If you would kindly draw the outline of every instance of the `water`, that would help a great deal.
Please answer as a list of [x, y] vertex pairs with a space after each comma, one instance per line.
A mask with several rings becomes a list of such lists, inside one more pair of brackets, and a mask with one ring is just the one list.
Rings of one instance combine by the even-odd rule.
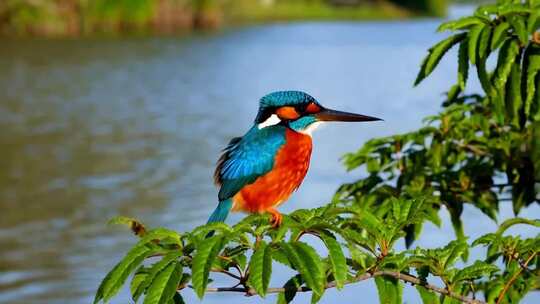
[[[326, 126], [314, 135], [315, 146], [311, 169], [302, 187], [280, 210], [287, 212], [299, 208], [320, 206], [330, 198], [339, 184], [359, 178], [360, 172], [346, 173], [339, 161], [340, 156], [359, 147], [369, 138], [413, 130], [421, 125], [421, 117], [438, 112], [442, 92], [455, 82], [455, 62], [445, 59], [433, 77], [416, 89], [411, 86], [425, 50], [443, 36], [433, 33], [440, 20], [415, 20], [406, 22], [370, 23], [302, 23], [269, 25], [231, 29], [213, 34], [198, 34], [181, 38], [149, 38], [47, 41], [2, 41], [0, 55], [0, 303], [89, 303], [102, 277], [136, 240], [124, 228], [106, 226], [107, 219], [117, 215], [134, 216], [150, 226], [163, 226], [183, 231], [204, 223], [216, 204], [216, 190], [212, 184], [213, 167], [220, 151], [230, 138], [247, 130], [256, 112], [258, 97], [275, 90], [298, 89], [308, 92], [330, 107], [382, 117], [386, 122]], [[321, 302], [353, 302], [360, 293], [368, 304], [377, 299], [372, 281], [349, 286], [341, 293], [330, 290]], [[441, 229], [429, 225], [419, 245], [440, 246], [454, 237], [447, 220]], [[476, 210], [467, 207], [464, 217], [470, 221], [465, 230], [475, 236], [485, 233], [495, 225]], [[240, 294], [207, 295], [204, 302], [245, 301]], [[405, 297], [410, 304], [420, 301], [413, 288], [405, 288]], [[540, 209], [535, 205], [522, 213], [530, 217], [539, 217]], [[279, 272], [271, 285], [279, 285], [289, 277]], [[112, 303], [125, 303], [128, 295], [125, 289]], [[524, 303], [538, 303], [540, 296], [532, 293]], [[503, 206], [502, 218], [512, 215], [510, 206]], [[270, 295], [267, 301], [251, 298], [251, 302], [275, 302]], [[196, 302], [190, 290], [186, 295], [188, 302]], [[308, 303], [308, 295], [299, 298], [297, 303]], [[234, 215], [229, 223], [237, 221], [242, 215]]]

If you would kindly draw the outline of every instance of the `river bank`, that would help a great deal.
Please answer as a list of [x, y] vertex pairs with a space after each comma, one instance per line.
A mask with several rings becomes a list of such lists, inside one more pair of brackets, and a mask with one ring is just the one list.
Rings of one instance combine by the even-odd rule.
[[141, 0], [62, 0], [50, 1], [10, 0], [0, 3], [0, 35], [11, 37], [27, 36], [48, 37], [74, 37], [104, 35], [119, 35], [134, 34], [139, 35], [180, 34], [198, 29], [214, 29], [229, 25], [283, 21], [358, 20], [382, 20], [403, 19], [418, 16], [436, 16], [445, 15], [447, 2], [439, 0], [414, 0], [394, 2], [383, 0], [374, 1], [300, 0], [290, 1], [268, 0]]

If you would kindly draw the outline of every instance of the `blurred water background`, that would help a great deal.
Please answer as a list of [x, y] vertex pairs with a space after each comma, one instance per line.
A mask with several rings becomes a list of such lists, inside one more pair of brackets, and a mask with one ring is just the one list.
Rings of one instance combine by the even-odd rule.
[[[212, 184], [213, 167], [220, 151], [231, 137], [241, 135], [252, 123], [260, 96], [275, 90], [297, 89], [307, 91], [329, 107], [385, 118], [383, 123], [329, 125], [315, 133], [312, 165], [302, 187], [280, 210], [285, 211], [322, 205], [329, 200], [339, 184], [356, 179], [362, 172], [346, 173], [339, 161], [340, 156], [359, 147], [369, 138], [409, 131], [420, 126], [422, 118], [439, 110], [443, 92], [454, 83], [456, 63], [444, 59], [434, 76], [417, 88], [411, 88], [420, 62], [428, 47], [442, 38], [434, 32], [441, 19], [417, 19], [408, 21], [378, 22], [311, 22], [235, 27], [211, 33], [197, 32], [184, 37], [132, 38], [95, 38], [56, 40], [34, 39], [3, 40], [0, 49], [0, 303], [90, 303], [100, 280], [136, 240], [125, 228], [107, 226], [106, 221], [117, 214], [136, 217], [149, 226], [163, 226], [182, 231], [204, 224], [215, 205], [217, 191]], [[343, 292], [328, 291], [321, 303], [377, 303], [377, 297], [373, 282], [363, 282], [348, 286]], [[442, 228], [427, 225], [419, 245], [439, 247], [455, 237], [445, 213]], [[496, 226], [476, 209], [465, 208], [465, 233], [475, 238]], [[274, 302], [274, 297], [248, 299], [236, 294], [209, 294], [203, 303]], [[290, 277], [286, 271], [275, 271], [272, 285], [279, 285]], [[420, 299], [413, 288], [405, 288], [406, 303], [418, 303]], [[536, 205], [521, 211], [531, 218], [540, 217], [540, 208]], [[450, 17], [471, 11], [471, 7], [451, 7]], [[500, 219], [512, 216], [511, 206], [503, 203]], [[112, 303], [128, 303], [128, 294], [125, 289]], [[540, 303], [540, 295], [532, 292], [523, 303]], [[185, 293], [187, 303], [197, 302], [193, 292]], [[302, 295], [295, 303], [309, 303], [309, 295]], [[228, 222], [233, 223], [243, 216], [235, 215]], [[480, 91], [474, 80], [470, 90]]]

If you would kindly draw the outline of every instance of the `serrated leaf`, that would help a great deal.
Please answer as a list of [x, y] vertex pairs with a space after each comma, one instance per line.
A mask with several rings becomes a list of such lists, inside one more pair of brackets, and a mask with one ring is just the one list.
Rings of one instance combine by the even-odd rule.
[[135, 273], [135, 274], [132, 279], [130, 285], [130, 291], [132, 295], [132, 298], [136, 303], [138, 298], [144, 291], [144, 290], [145, 289], [141, 288], [141, 285], [145, 280], [148, 275], [149, 270], [148, 269], [141, 266]]
[[517, 218], [511, 218], [506, 220], [502, 223], [499, 226], [496, 233], [500, 235], [502, 235], [506, 230], [515, 225], [522, 224], [529, 225], [537, 227], [540, 227], [540, 220], [536, 219], [537, 220], [533, 220], [524, 218], [515, 217]]
[[272, 270], [272, 248], [263, 241], [261, 241], [258, 246], [251, 258], [249, 266], [250, 271], [249, 280], [250, 285], [257, 291], [257, 293], [263, 297], [265, 297], [269, 284], [271, 276]]
[[383, 231], [380, 230], [383, 228], [382, 223], [377, 217], [365, 210], [358, 215], [356, 219], [355, 223], [363, 229], [365, 229], [367, 233], [371, 235], [377, 241], [383, 239]]
[[487, 58], [489, 54], [490, 48], [490, 44], [492, 32], [492, 27], [490, 26], [485, 26], [484, 30], [482, 31], [480, 36], [478, 40], [478, 48], [477, 52], [479, 57], [482, 58]]
[[457, 282], [469, 280], [485, 276], [497, 271], [498, 267], [494, 265], [479, 261], [477, 261], [472, 265], [471, 265], [459, 270], [453, 278], [453, 282]]
[[130, 250], [126, 255], [106, 276], [101, 283], [95, 296], [94, 303], [97, 303], [102, 300], [106, 302], [116, 294], [124, 283], [128, 276], [142, 263], [145, 258], [153, 252], [152, 248], [141, 242]]
[[535, 80], [536, 75], [540, 70], [540, 47], [535, 46], [532, 44], [528, 46], [524, 56], [524, 61], [527, 61], [524, 64], [524, 69], [522, 72], [526, 81], [523, 85], [525, 85], [526, 93], [524, 101], [525, 110], [524, 111], [527, 118], [531, 109], [532, 104], [535, 94], [536, 87]]
[[466, 33], [461, 33], [449, 37], [445, 39], [438, 43], [428, 50], [429, 53], [424, 59], [414, 84], [416, 86], [432, 72], [438, 64], [442, 58], [451, 47], [458, 43], [466, 37]]
[[468, 16], [456, 20], [452, 20], [447, 22], [442, 23], [438, 28], [437, 31], [440, 32], [444, 31], [449, 30], [453, 31], [467, 28], [475, 25], [482, 24], [485, 22], [483, 19], [476, 16]]
[[511, 71], [512, 66], [516, 59], [519, 52], [519, 47], [518, 42], [514, 39], [507, 39], [499, 52], [497, 66], [494, 73], [494, 83], [496, 88], [500, 89], [505, 85], [509, 75]]
[[177, 288], [181, 277], [182, 271], [182, 265], [178, 261], [174, 261], [170, 263], [158, 273], [152, 281], [151, 285], [148, 287], [144, 301], [144, 304], [168, 304], [172, 300], [176, 293]]
[[347, 275], [348, 269], [345, 256], [338, 241], [331, 234], [321, 233], [320, 236], [328, 250], [328, 254], [330, 259], [332, 272], [335, 280], [336, 286], [339, 289], [343, 288], [347, 279]]
[[402, 304], [402, 297], [403, 287], [400, 281], [394, 278], [381, 276], [375, 277], [375, 282], [377, 287], [379, 298], [379, 302], [382, 304]]
[[506, 107], [507, 115], [512, 124], [517, 127], [520, 125], [519, 112], [523, 104], [522, 100], [521, 85], [521, 66], [518, 64], [513, 64], [510, 73], [508, 81], [507, 79], [506, 97], [505, 99], [506, 103]]
[[468, 58], [468, 40], [466, 39], [460, 43], [458, 54], [458, 84], [461, 89], [461, 91], [465, 90], [467, 80], [468, 76], [469, 63]]
[[223, 245], [223, 237], [219, 235], [216, 235], [209, 238], [205, 239], [198, 245], [197, 250], [192, 262], [192, 281], [193, 287], [198, 297], [202, 299], [204, 295], [208, 281], [209, 273], [212, 265]]
[[445, 257], [441, 257], [441, 262], [443, 265], [444, 269], [447, 269], [452, 266], [459, 257], [461, 257], [467, 253], [468, 249], [468, 245], [463, 241], [451, 241], [447, 246], [448, 252]]
[[477, 58], [476, 67], [477, 71], [477, 75], [481, 84], [482, 88], [484, 91], [490, 98], [495, 97], [495, 92], [497, 91], [493, 91], [492, 88], [490, 81], [489, 75], [486, 68], [486, 58]]
[[477, 55], [478, 43], [481, 35], [486, 26], [485, 24], [480, 24], [475, 26], [469, 31], [468, 36], [468, 56], [470, 61], [472, 65], [476, 64]]
[[514, 30], [514, 32], [518, 37], [522, 45], [526, 45], [528, 41], [529, 37], [525, 23], [524, 19], [522, 17], [518, 16], [512, 16], [509, 20], [510, 25], [511, 25]]
[[291, 263], [300, 274], [306, 283], [316, 294], [320, 295], [324, 292], [325, 278], [323, 264], [320, 258], [314, 249], [310, 246], [302, 242], [298, 242], [286, 243], [282, 242], [280, 246], [284, 251]]
[[149, 270], [145, 280], [141, 283], [139, 287], [133, 295], [132, 299], [136, 302], [142, 293], [151, 285], [153, 281], [162, 270], [166, 268], [169, 264], [175, 262], [182, 254], [182, 252], [178, 250], [171, 252], [166, 255], [159, 261], [152, 265], [152, 266]]
[[416, 288], [420, 295], [423, 304], [438, 304], [440, 303], [439, 296], [438, 296], [433, 292], [420, 285], [416, 285]]
[[510, 24], [507, 22], [502, 22], [496, 26], [493, 32], [493, 34], [491, 42], [491, 49], [494, 50], [496, 49], [507, 39], [508, 35], [508, 29], [510, 28]]
[[152, 242], [158, 240], [168, 240], [174, 243], [174, 244], [181, 245], [181, 237], [179, 233], [173, 230], [168, 229], [164, 228], [155, 228], [157, 229], [148, 230], [145, 234], [141, 240], [141, 242]]
[[527, 30], [530, 34], [531, 33], [537, 30], [540, 26], [540, 12], [537, 10], [535, 11], [529, 15], [529, 17], [527, 21]]

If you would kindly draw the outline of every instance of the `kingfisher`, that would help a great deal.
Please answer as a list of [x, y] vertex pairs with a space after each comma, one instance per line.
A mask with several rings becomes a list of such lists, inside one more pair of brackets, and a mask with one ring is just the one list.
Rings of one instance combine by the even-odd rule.
[[270, 222], [276, 228], [282, 223], [282, 215], [276, 208], [288, 199], [291, 194], [299, 188], [308, 170], [312, 151], [312, 133], [321, 123], [330, 121], [355, 122], [377, 121], [382, 119], [374, 117], [324, 108], [314, 97], [300, 91], [278, 91], [266, 95], [260, 99], [258, 112], [253, 125], [242, 137], [233, 138], [223, 151], [218, 161], [214, 176], [214, 182], [219, 188], [217, 207], [207, 222], [224, 222], [230, 211], [241, 211], [249, 213], [269, 213], [271, 217]]

